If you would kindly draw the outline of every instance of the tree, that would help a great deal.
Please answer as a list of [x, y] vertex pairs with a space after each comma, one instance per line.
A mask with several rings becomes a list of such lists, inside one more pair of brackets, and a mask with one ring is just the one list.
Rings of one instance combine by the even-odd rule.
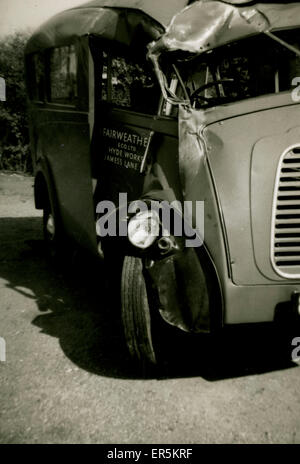
[[0, 101], [0, 169], [22, 170], [23, 172], [31, 170], [31, 165], [29, 149], [28, 123], [26, 105], [26, 94], [24, 70], [24, 48], [29, 34], [19, 32], [5, 37], [0, 40], [0, 77], [5, 78], [6, 88], [6, 101]]

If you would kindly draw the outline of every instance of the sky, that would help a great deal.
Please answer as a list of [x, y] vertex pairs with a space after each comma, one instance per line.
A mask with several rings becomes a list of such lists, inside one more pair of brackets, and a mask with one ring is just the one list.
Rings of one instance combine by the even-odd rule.
[[33, 30], [50, 17], [58, 12], [77, 5], [85, 3], [86, 0], [0, 0], [0, 38], [16, 31], [29, 29]]

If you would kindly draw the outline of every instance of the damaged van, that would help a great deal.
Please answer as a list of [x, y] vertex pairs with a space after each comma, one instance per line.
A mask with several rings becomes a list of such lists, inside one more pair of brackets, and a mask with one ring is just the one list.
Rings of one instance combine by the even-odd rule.
[[31, 147], [35, 172], [35, 205], [42, 210], [46, 243], [50, 247], [71, 239], [112, 267], [122, 261], [122, 271], [119, 283], [124, 331], [129, 351], [134, 358], [155, 364], [157, 360], [153, 321], [160, 318], [166, 323], [190, 333], [213, 333], [230, 324], [243, 324], [274, 321], [282, 307], [287, 318], [299, 319], [300, 289], [300, 4], [295, 2], [198, 1], [170, 0], [94, 0], [55, 16], [33, 34], [26, 47], [26, 66], [30, 122]]

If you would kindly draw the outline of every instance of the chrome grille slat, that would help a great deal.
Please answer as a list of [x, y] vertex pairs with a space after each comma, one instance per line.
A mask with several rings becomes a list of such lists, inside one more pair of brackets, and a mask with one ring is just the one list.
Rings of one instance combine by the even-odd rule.
[[[291, 239], [290, 238], [286, 238], [282, 237], [283, 238], [277, 237], [276, 240], [275, 248], [278, 244], [279, 247], [282, 243], [290, 243], [291, 241]], [[295, 243], [299, 241], [299, 247], [300, 245], [300, 238], [294, 238], [292, 241], [292, 243]]]
[[276, 246], [275, 253], [278, 256], [283, 253], [295, 252], [300, 253], [300, 243], [298, 247], [292, 246]]
[[293, 266], [300, 262], [300, 260], [299, 256], [296, 256], [296, 253], [290, 255], [287, 253], [285, 254], [276, 254], [276, 256], [277, 262], [281, 264], [286, 263], [287, 259], [292, 267]]
[[287, 182], [289, 187], [293, 186], [294, 187], [300, 187], [300, 180], [297, 181], [293, 180], [288, 180], [290, 181], [280, 182], [279, 186], [286, 186]]
[[[300, 234], [300, 227], [280, 227], [280, 228], [275, 226], [275, 235], [278, 234], [293, 234], [297, 233]], [[282, 223], [281, 226], [283, 225]]]
[[297, 170], [288, 170], [288, 172], [282, 172], [280, 178], [280, 180], [292, 177], [293, 178], [300, 178], [300, 168], [297, 168]]
[[281, 158], [278, 166], [274, 197], [272, 225], [272, 236], [271, 240], [272, 244], [271, 254], [271, 258], [274, 268], [278, 274], [287, 278], [300, 278], [300, 146], [291, 148], [284, 153]]
[[275, 228], [282, 229], [286, 224], [287, 228], [297, 228], [300, 223], [300, 219], [295, 218], [293, 219], [277, 219], [276, 217], [275, 224]]
[[286, 215], [288, 216], [300, 214], [300, 205], [294, 205], [296, 206], [291, 209], [288, 209], [289, 204], [288, 206], [287, 204], [287, 208], [277, 208], [276, 215], [277, 216], [281, 216]]

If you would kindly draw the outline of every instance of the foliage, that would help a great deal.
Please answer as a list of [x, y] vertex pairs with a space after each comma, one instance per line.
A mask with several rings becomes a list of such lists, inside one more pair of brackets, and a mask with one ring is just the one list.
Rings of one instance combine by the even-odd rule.
[[31, 163], [29, 149], [28, 124], [26, 106], [26, 94], [24, 70], [24, 47], [27, 41], [28, 35], [24, 33], [16, 33], [0, 39], [0, 77], [4, 77], [6, 84], [6, 101], [0, 101], [0, 169], [15, 170], [26, 172], [31, 170]]

